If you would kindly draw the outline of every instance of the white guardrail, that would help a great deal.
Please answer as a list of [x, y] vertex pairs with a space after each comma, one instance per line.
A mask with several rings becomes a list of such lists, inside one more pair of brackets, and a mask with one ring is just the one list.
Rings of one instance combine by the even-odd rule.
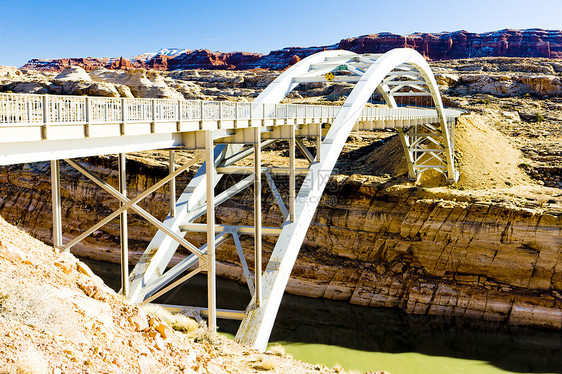
[[[250, 102], [238, 102], [216, 101], [128, 98], [118, 98], [19, 94], [0, 94], [0, 125], [31, 124], [76, 124], [138, 123], [176, 122], [183, 121], [273, 119], [334, 119], [339, 110], [340, 106], [297, 104], [254, 104]], [[435, 109], [389, 108], [365, 107], [360, 117], [371, 120], [412, 120], [422, 118], [438, 118]]]

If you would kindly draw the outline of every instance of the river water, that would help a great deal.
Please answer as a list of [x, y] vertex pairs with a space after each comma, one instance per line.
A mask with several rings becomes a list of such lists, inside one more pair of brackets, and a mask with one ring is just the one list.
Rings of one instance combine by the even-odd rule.
[[[385, 370], [393, 374], [449, 374], [476, 373], [480, 374], [511, 373], [562, 373], [562, 333], [558, 331], [511, 327], [507, 325], [482, 321], [450, 319], [422, 316], [411, 316], [399, 310], [356, 306], [343, 302], [308, 298], [285, 294], [270, 341], [282, 343], [287, 353], [300, 360], [329, 367], [337, 365], [349, 371], [354, 370], [360, 372]], [[206, 276], [198, 276], [156, 301], [171, 304], [206, 306]], [[247, 288], [235, 282], [219, 279], [217, 283], [217, 307], [228, 309], [244, 309], [250, 298]], [[113, 289], [118, 289], [120, 285], [119, 265], [86, 259], [81, 259]], [[219, 331], [231, 336], [236, 332], [239, 321], [218, 320]]]

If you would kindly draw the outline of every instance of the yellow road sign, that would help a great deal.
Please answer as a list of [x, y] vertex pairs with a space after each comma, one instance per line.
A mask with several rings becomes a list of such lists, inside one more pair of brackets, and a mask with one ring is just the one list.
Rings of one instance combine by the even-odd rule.
[[334, 78], [334, 74], [331, 72], [327, 72], [329, 73], [325, 74], [325, 78], [329, 81], [332, 81]]

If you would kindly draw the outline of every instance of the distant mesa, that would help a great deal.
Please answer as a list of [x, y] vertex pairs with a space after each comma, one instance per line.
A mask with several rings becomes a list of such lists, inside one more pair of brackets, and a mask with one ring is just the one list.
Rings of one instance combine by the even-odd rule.
[[404, 36], [385, 32], [344, 39], [333, 45], [313, 47], [290, 47], [273, 51], [266, 55], [248, 52], [212, 52], [205, 49], [193, 50], [174, 48], [165, 48], [155, 53], [147, 53], [130, 58], [67, 58], [46, 60], [32, 59], [21, 68], [48, 71], [61, 71], [67, 66], [81, 66], [88, 72], [98, 67], [126, 70], [140, 68], [160, 71], [194, 69], [225, 69], [246, 70], [258, 68], [262, 69], [281, 70], [314, 53], [325, 50], [342, 49], [360, 53], [383, 53], [395, 48], [414, 48], [429, 60], [458, 59], [480, 57], [538, 57], [562, 59], [562, 30], [527, 29], [523, 30], [506, 29], [485, 33], [471, 33], [464, 30], [438, 33], [416, 33]]

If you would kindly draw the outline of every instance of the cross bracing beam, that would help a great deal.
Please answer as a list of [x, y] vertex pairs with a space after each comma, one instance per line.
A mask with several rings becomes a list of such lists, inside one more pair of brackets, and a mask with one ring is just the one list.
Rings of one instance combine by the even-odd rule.
[[[310, 169], [306, 168], [302, 168], [280, 167], [261, 167], [261, 172], [264, 173], [268, 172], [268, 173], [280, 175], [287, 175], [293, 172], [299, 175], [306, 175]], [[218, 167], [217, 171], [223, 174], [232, 174], [245, 175], [254, 173], [254, 167], [233, 166], [228, 167]]]
[[409, 96], [418, 97], [416, 96], [423, 97], [432, 97], [432, 94], [428, 92], [395, 92], [391, 94], [393, 95], [392, 96], [398, 97], [405, 96]]
[[299, 150], [307, 160], [310, 163], [314, 162], [314, 157], [307, 148], [304, 144], [301, 139], [297, 138], [295, 139], [296, 145]]
[[[308, 83], [327, 82], [326, 78], [322, 76], [310, 76], [308, 77], [298, 77], [294, 78], [294, 82], [297, 83]], [[359, 81], [361, 77], [356, 75], [350, 76], [345, 75], [347, 76], [336, 76], [332, 78], [331, 82], [340, 82], [355, 83]]]
[[392, 80], [388, 81], [387, 81], [384, 83], [390, 86], [398, 86], [414, 84], [419, 85], [425, 85], [425, 83], [424, 81], [416, 80], [400, 80], [398, 81]]
[[[208, 308], [201, 307], [181, 306], [177, 305], [161, 304], [155, 304], [173, 313], [178, 313], [183, 314], [187, 316], [194, 317], [196, 316], [196, 314], [204, 317], [208, 317]], [[244, 315], [244, 311], [233, 310], [229, 309], [217, 309], [216, 311], [217, 317], [225, 319], [241, 320]]]
[[[394, 96], [396, 95], [394, 94], [402, 94], [405, 96], [410, 95], [408, 96], [413, 96], [413, 94], [417, 93], [423, 93], [428, 94], [430, 97], [431, 95], [427, 89], [418, 85], [414, 84], [406, 83], [401, 84], [397, 85], [390, 90], [390, 94]], [[413, 91], [407, 92], [402, 92], [398, 91], [400, 90], [406, 87], [413, 88], [419, 90], [419, 92], [418, 91], [414, 92]]]
[[[222, 225], [215, 225], [215, 232], [219, 233], [222, 232], [226, 232], [235, 228], [237, 232], [242, 235], [254, 235], [255, 231], [254, 227], [250, 226], [223, 225]], [[191, 224], [185, 224], [180, 226], [183, 231], [188, 232], [207, 232], [207, 224], [189, 223]], [[281, 233], [281, 228], [273, 227], [262, 227], [262, 234], [265, 235], [277, 236]]]
[[127, 198], [113, 187], [96, 176], [78, 163], [69, 159], [64, 160], [111, 195], [119, 200], [122, 204], [120, 210], [125, 211], [127, 207], [134, 211], [152, 224], [165, 232], [169, 236], [191, 252], [199, 256], [203, 255], [198, 248], [181, 237], [171, 230], [145, 210], [134, 203], [131, 203], [131, 200]]
[[[186, 258], [172, 268], [168, 270], [162, 275], [146, 286], [144, 290], [145, 296], [143, 303], [147, 303], [161, 296], [201, 272], [205, 272], [206, 270], [205, 262], [199, 257], [192, 255]], [[226, 241], [230, 234], [226, 232], [222, 232], [214, 238], [214, 245], [218, 246]], [[198, 261], [200, 265], [179, 279], [175, 280], [177, 277], [187, 270], [193, 267]], [[207, 254], [208, 245], [204, 244], [200, 249], [201, 253]]]

